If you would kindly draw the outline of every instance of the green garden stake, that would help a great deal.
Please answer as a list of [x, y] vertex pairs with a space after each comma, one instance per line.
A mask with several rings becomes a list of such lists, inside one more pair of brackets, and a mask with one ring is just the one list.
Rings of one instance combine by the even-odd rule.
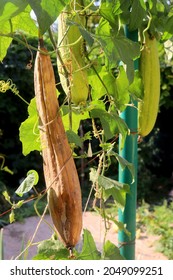
[[[120, 252], [123, 257], [128, 260], [135, 260], [135, 250], [136, 228], [136, 212], [137, 190], [137, 140], [138, 136], [137, 129], [137, 102], [134, 102], [135, 107], [128, 106], [125, 111], [121, 115], [121, 116], [127, 124], [130, 130], [130, 134], [127, 138], [123, 149], [119, 149], [119, 154], [124, 158], [133, 164], [135, 169], [135, 180], [132, 184], [132, 177], [128, 169], [122, 170], [119, 164], [119, 182], [126, 183], [130, 185], [130, 194], [127, 194], [126, 199], [126, 203], [125, 208], [123, 213], [120, 208], [118, 213], [119, 217], [119, 221], [124, 223], [127, 229], [131, 234], [130, 238], [124, 231], [118, 231], [118, 241], [120, 249]], [[126, 36], [130, 39], [134, 41], [138, 41], [138, 32], [136, 31], [130, 32], [126, 26]], [[135, 61], [135, 69], [138, 69], [138, 61]]]

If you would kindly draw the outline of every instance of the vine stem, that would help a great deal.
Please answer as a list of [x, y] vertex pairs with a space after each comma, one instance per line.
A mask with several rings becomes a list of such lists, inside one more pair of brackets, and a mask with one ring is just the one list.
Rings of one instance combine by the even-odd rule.
[[29, 106], [29, 104], [20, 94], [16, 94], [23, 102]]
[[[76, 41], [70, 44], [64, 45], [59, 45], [57, 48], [57, 49], [62, 48], [69, 48], [74, 46], [81, 41], [83, 37], [81, 35]], [[63, 37], [62, 40], [63, 42]], [[66, 31], [66, 33], [67, 33], [67, 32]], [[65, 37], [65, 36], [64, 35], [64, 37]]]
[[[18, 38], [13, 35], [15, 34], [10, 33], [6, 34], [2, 33], [0, 33], [0, 36], [5, 37], [11, 38], [16, 41], [20, 43], [25, 46], [26, 46], [26, 42], [25, 42]], [[33, 50], [38, 51], [38, 49], [37, 48], [32, 46], [28, 44], [28, 47]]]
[[29, 44], [24, 41], [23, 41], [17, 37], [15, 37], [13, 33], [3, 34], [5, 33], [0, 33], [0, 36], [5, 37], [11, 38], [16, 41], [23, 45], [31, 50], [38, 51], [43, 54], [46, 55], [54, 53], [56, 51], [53, 51], [46, 53], [44, 51], [40, 50], [37, 48]]
[[97, 171], [95, 180], [92, 185], [87, 199], [84, 209], [84, 213], [85, 213], [89, 203], [91, 196], [91, 195], [93, 191], [97, 180], [99, 175], [100, 175], [101, 169], [100, 171], [102, 159], [104, 155], [103, 156], [103, 152], [102, 154], [97, 155], [99, 156], [99, 165]]

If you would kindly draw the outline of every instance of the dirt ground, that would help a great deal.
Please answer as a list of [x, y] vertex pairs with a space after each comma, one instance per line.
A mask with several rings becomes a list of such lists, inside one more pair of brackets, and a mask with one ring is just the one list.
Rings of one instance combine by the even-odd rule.
[[[21, 247], [23, 242], [25, 243], [25, 248], [28, 241], [32, 239], [32, 243], [36, 243], [45, 239], [49, 239], [53, 232], [49, 225], [43, 221], [40, 223], [40, 217], [29, 217], [22, 223], [17, 222], [12, 224], [5, 227], [3, 231], [4, 239], [4, 255], [6, 260], [10, 259], [14, 259], [18, 256], [21, 251]], [[142, 233], [136, 241], [136, 260], [166, 260], [167, 258], [162, 254], [156, 251], [156, 247], [155, 243], [158, 237], [154, 236], [149, 236], [145, 233]], [[103, 221], [96, 213], [86, 212], [83, 216], [83, 227], [89, 230], [92, 234], [97, 245], [98, 249], [101, 249], [103, 241], [104, 232], [103, 228]], [[111, 226], [106, 238], [117, 245], [117, 233], [114, 227]], [[27, 259], [31, 259], [35, 255], [37, 251], [37, 245], [33, 245], [29, 247]], [[48, 223], [52, 225], [51, 218], [46, 214], [45, 219]]]

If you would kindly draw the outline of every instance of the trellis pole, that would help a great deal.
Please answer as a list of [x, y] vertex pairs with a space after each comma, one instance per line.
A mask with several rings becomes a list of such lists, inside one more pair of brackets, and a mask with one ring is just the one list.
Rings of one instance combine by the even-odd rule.
[[[127, 124], [130, 130], [130, 135], [128, 135], [123, 149], [121, 151], [119, 148], [119, 154], [124, 158], [134, 165], [135, 169], [135, 180], [132, 184], [132, 177], [127, 167], [123, 172], [119, 164], [119, 182], [126, 183], [130, 185], [130, 194], [127, 194], [126, 199], [126, 203], [125, 208], [123, 213], [119, 208], [119, 220], [125, 224], [127, 229], [130, 233], [131, 237], [129, 238], [124, 231], [119, 231], [118, 236], [118, 240], [121, 254], [125, 259], [130, 260], [135, 260], [135, 250], [136, 228], [136, 212], [137, 190], [137, 140], [138, 136], [137, 127], [137, 111], [136, 107], [138, 102], [134, 102], [134, 107], [128, 106], [125, 111], [121, 115], [121, 116]], [[138, 32], [136, 31], [130, 32], [126, 26], [126, 37], [134, 41], [138, 41]], [[135, 69], [138, 69], [138, 62], [137, 59], [134, 63]]]

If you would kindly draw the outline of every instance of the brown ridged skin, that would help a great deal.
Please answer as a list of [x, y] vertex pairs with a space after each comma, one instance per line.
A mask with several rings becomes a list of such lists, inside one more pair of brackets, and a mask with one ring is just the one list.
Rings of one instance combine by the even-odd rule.
[[[34, 73], [34, 83], [37, 108], [39, 116], [40, 131], [42, 150], [44, 174], [45, 178], [46, 186], [48, 190], [48, 201], [50, 213], [55, 227], [60, 238], [67, 247], [71, 248], [75, 246], [79, 240], [82, 227], [82, 211], [81, 192], [80, 185], [76, 168], [72, 154], [66, 135], [60, 114], [58, 113], [59, 107], [57, 98], [54, 74], [53, 69], [49, 55], [42, 54], [38, 50], [36, 58]], [[47, 53], [47, 49], [41, 48], [43, 52]]]

